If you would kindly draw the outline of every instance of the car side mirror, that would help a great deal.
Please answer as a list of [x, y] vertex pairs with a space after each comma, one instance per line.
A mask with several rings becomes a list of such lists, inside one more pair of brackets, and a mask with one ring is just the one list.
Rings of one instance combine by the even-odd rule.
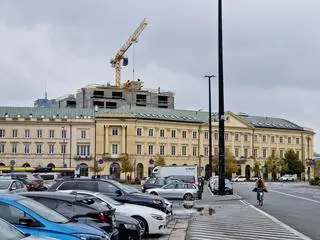
[[117, 191], [115, 192], [117, 196], [121, 196], [122, 195], [122, 191], [118, 189], [119, 190], [115, 190]]
[[20, 218], [19, 220], [19, 224], [27, 226], [31, 226], [35, 223], [34, 222], [31, 218]]

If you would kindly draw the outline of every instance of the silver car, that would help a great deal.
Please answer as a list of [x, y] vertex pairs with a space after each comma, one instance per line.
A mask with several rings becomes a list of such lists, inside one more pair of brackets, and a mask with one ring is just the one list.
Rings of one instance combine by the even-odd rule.
[[28, 235], [30, 234], [25, 234], [21, 232], [14, 226], [4, 220], [0, 218], [0, 230], [1, 228], [0, 235], [0, 239], [3, 240], [44, 240], [48, 240], [53, 238], [45, 238], [33, 236]]
[[195, 185], [190, 183], [186, 183], [178, 181], [173, 181], [168, 184], [160, 188], [156, 188], [148, 189], [147, 188], [146, 193], [154, 195], [158, 195], [165, 198], [172, 199], [183, 199], [189, 201], [198, 198], [198, 194], [199, 188]]
[[7, 194], [14, 193], [25, 192], [27, 191], [26, 188], [22, 182], [18, 180], [6, 179], [0, 179], [0, 194]]

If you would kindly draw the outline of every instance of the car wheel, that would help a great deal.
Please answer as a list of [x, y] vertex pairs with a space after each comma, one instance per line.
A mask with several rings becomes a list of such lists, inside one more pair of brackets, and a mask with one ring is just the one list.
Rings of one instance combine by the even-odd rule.
[[158, 195], [158, 193], [156, 192], [150, 192], [150, 195]]
[[148, 225], [147, 221], [143, 218], [139, 216], [131, 216], [134, 218], [138, 221], [139, 221], [141, 236], [143, 236], [147, 235], [148, 231]]
[[193, 199], [193, 198], [192, 194], [188, 193], [186, 193], [183, 198], [184, 200], [189, 201]]

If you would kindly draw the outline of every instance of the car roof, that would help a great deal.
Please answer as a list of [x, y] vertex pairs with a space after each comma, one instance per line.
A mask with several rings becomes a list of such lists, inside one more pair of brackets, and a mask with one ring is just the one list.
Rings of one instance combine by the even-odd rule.
[[25, 197], [17, 194], [1, 194], [0, 196], [0, 200], [3, 200], [16, 201], [23, 199], [25, 199]]
[[75, 194], [63, 192], [25, 192], [17, 194], [28, 197], [40, 197], [53, 199], [60, 200], [71, 201], [71, 202], [88, 199], [92, 199], [94, 197], [90, 197], [80, 194]]
[[9, 182], [18, 181], [11, 178], [0, 178], [0, 181], [11, 181]]

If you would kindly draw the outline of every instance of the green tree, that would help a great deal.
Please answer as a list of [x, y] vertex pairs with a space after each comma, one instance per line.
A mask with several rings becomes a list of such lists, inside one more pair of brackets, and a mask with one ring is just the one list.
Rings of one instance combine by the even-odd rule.
[[127, 173], [131, 173], [132, 172], [134, 168], [128, 155], [125, 155], [124, 157], [120, 159], [121, 167], [121, 172], [125, 173], [125, 178], [127, 181]]
[[260, 168], [261, 170], [260, 163], [256, 161], [254, 162], [253, 171], [255, 176], [258, 176], [260, 173]]
[[231, 152], [228, 152], [226, 155], [226, 174], [228, 178], [231, 178], [232, 177], [232, 173], [235, 173], [237, 170], [237, 165], [235, 157], [233, 156]]
[[101, 167], [99, 167], [99, 165], [97, 161], [94, 161], [94, 166], [89, 168], [91, 169], [90, 170], [94, 172], [95, 175], [98, 175], [100, 173], [104, 170], [105, 166]]
[[285, 154], [284, 161], [287, 165], [288, 166], [288, 170], [284, 173], [291, 174], [295, 174], [300, 175], [303, 171], [304, 173], [305, 168], [304, 164], [299, 160], [299, 158], [298, 154], [293, 151], [295, 150], [289, 149]]
[[165, 158], [164, 157], [160, 155], [156, 155], [156, 158], [154, 164], [155, 167], [160, 166], [165, 166], [166, 165]]

